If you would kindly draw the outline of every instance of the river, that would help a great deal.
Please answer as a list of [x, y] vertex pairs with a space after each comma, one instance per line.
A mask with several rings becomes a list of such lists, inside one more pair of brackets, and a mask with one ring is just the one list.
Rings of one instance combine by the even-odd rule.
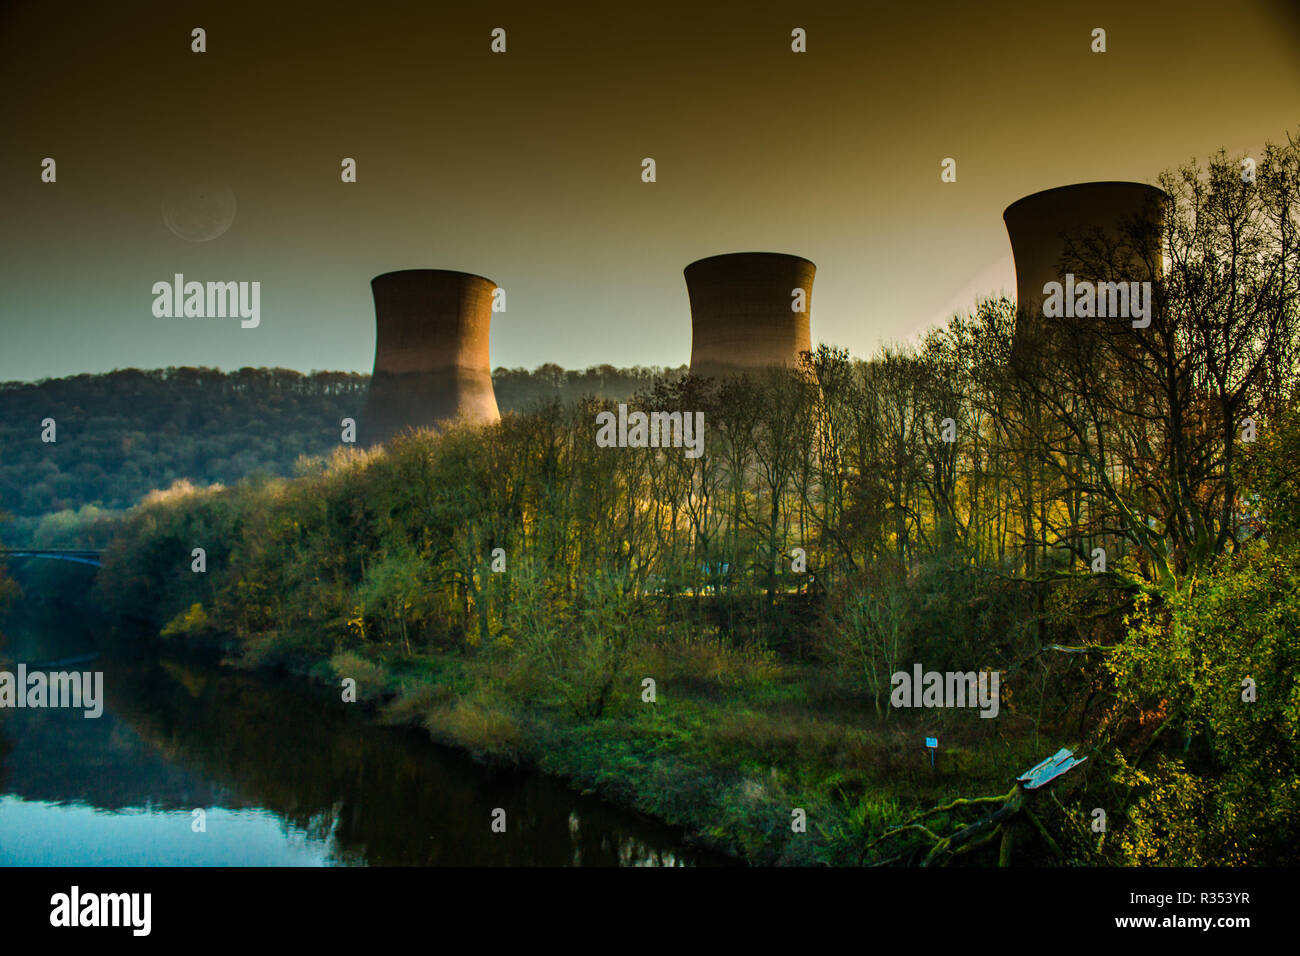
[[[382, 726], [331, 691], [298, 680], [232, 670], [208, 659], [121, 634], [110, 636], [103, 625], [83, 613], [21, 601], [0, 624], [9, 642], [0, 651], [10, 671], [97, 653], [96, 659], [58, 669], [103, 672], [103, 715], [93, 719], [73, 709], [0, 709], [0, 866], [335, 866], [724, 865], [727, 858], [688, 846], [676, 830], [569, 789], [563, 782], [535, 772], [487, 770], [459, 752], [436, 745], [420, 730]], [[492, 832], [493, 811], [505, 810], [506, 832]]]

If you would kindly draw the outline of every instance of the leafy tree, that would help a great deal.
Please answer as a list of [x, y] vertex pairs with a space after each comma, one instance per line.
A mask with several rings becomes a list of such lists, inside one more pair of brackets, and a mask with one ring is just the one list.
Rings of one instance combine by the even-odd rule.
[[1158, 732], [1173, 727], [1188, 744], [1146, 772], [1121, 760], [1120, 781], [1136, 789], [1122, 848], [1129, 862], [1180, 865], [1229, 864], [1276, 865], [1300, 861], [1300, 717], [1300, 548], [1275, 549], [1260, 543], [1225, 558], [1190, 592], [1157, 609], [1149, 597], [1143, 600], [1127, 640], [1109, 660], [1122, 704], [1162, 717]]

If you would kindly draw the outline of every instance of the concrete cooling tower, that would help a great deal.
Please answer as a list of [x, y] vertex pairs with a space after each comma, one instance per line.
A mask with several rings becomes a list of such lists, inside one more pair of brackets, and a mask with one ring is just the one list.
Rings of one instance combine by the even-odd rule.
[[450, 418], [481, 424], [500, 419], [490, 373], [489, 339], [495, 283], [480, 276], [444, 270], [402, 270], [377, 276], [371, 283], [375, 303], [377, 334], [374, 367], [366, 408], [360, 423], [359, 442], [368, 446], [385, 442], [403, 429], [430, 426]]
[[[812, 262], [793, 255], [751, 252], [713, 256], [693, 262], [684, 269], [692, 316], [691, 374], [717, 378], [760, 367], [797, 365], [800, 352], [811, 350], [810, 327], [812, 287], [816, 269]], [[802, 289], [802, 303], [796, 298], [795, 289]], [[802, 305], [802, 312], [792, 307]]]
[[[1003, 214], [1011, 243], [1016, 273], [1017, 300], [1022, 326], [1026, 319], [1043, 318], [1044, 286], [1050, 282], [1065, 282], [1067, 271], [1088, 282], [1147, 281], [1157, 278], [1160, 270], [1160, 229], [1165, 193], [1158, 188], [1135, 182], [1095, 182], [1058, 187], [1033, 194], [1012, 203]], [[1107, 275], [1084, 275], [1079, 267], [1062, 261], [1066, 248], [1066, 236], [1084, 247], [1098, 238], [1112, 262]], [[1133, 224], [1137, 222], [1140, 235], [1134, 235]]]

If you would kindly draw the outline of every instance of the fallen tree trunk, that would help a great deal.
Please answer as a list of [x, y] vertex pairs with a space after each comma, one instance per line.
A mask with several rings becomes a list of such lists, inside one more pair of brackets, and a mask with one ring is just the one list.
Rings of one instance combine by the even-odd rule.
[[[1062, 857], [1059, 847], [1027, 805], [1029, 794], [1017, 783], [1003, 795], [972, 798], [961, 798], [918, 814], [899, 826], [888, 830], [863, 848], [859, 861], [864, 861], [868, 852], [885, 841], [905, 833], [918, 833], [932, 844], [919, 865], [923, 867], [948, 865], [955, 857], [987, 844], [1001, 835], [999, 866], [1010, 865], [1013, 835], [1019, 816], [1024, 815], [1058, 858]], [[933, 816], [961, 808], [979, 805], [997, 807], [992, 812], [945, 837], [937, 833], [922, 822]], [[883, 865], [897, 861], [908, 855], [904, 853], [875, 865]]]

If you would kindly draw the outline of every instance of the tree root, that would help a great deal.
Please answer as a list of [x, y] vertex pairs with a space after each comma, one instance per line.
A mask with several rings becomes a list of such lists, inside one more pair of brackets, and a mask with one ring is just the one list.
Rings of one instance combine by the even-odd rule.
[[[1001, 836], [998, 866], [1009, 866], [1019, 815], [1023, 814], [1057, 859], [1064, 861], [1065, 857], [1057, 843], [1027, 805], [1027, 794], [1018, 783], [1004, 795], [970, 798], [960, 798], [917, 814], [902, 824], [886, 831], [862, 849], [860, 863], [869, 851], [886, 840], [907, 832], [918, 832], [932, 844], [919, 866], [947, 866], [954, 858], [986, 845]], [[921, 822], [932, 816], [959, 808], [979, 805], [998, 805], [993, 812], [945, 837], [938, 834]], [[908, 854], [899, 854], [886, 862], [896, 862]]]

